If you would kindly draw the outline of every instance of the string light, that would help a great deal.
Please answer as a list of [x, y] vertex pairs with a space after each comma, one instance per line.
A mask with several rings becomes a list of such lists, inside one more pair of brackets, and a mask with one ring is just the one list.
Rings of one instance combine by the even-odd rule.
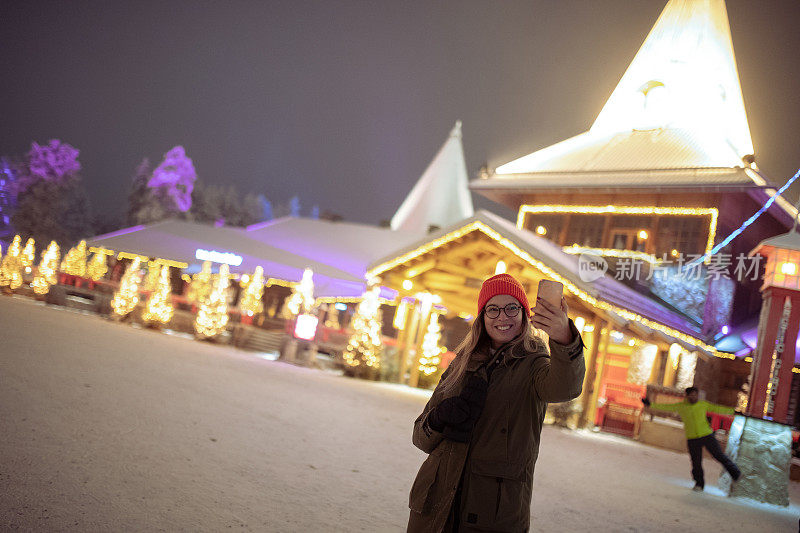
[[431, 313], [430, 320], [421, 346], [422, 352], [419, 361], [419, 369], [424, 375], [429, 376], [438, 370], [441, 360], [441, 356], [447, 349], [440, 346], [439, 343], [441, 336], [441, 328], [438, 322], [438, 313]]
[[171, 287], [169, 267], [164, 264], [161, 268], [157, 286], [148, 299], [144, 310], [142, 314], [142, 319], [146, 322], [164, 324], [168, 323], [172, 317], [174, 310], [171, 300]]
[[608, 257], [639, 259], [655, 265], [659, 264], [662, 262], [653, 255], [638, 251], [613, 249], [585, 247], [575, 245], [562, 247], [562, 250], [566, 253], [572, 255], [579, 255], [584, 253], [588, 253]]
[[263, 295], [264, 287], [264, 281], [263, 268], [257, 265], [251, 278], [249, 275], [246, 282], [243, 277], [244, 287], [240, 298], [239, 307], [241, 314], [247, 316], [251, 317], [263, 311], [263, 304], [261, 300]]
[[380, 357], [382, 350], [380, 305], [379, 297], [380, 287], [376, 285], [368, 289], [364, 294], [361, 301], [356, 308], [352, 321], [353, 333], [350, 338], [346, 349], [343, 354], [344, 362], [351, 367], [365, 366], [377, 370], [380, 366]]
[[106, 259], [108, 254], [96, 250], [86, 267], [86, 274], [94, 281], [98, 281], [105, 275], [108, 269]]
[[768, 209], [794, 181], [800, 177], [800, 168], [776, 193], [770, 197], [760, 209], [749, 218], [743, 222], [741, 226], [715, 246], [709, 250], [702, 256], [686, 264], [683, 269], [688, 269], [695, 265], [708, 260], [709, 256], [713, 255], [723, 248], [739, 235]]
[[134, 310], [139, 301], [139, 296], [138, 291], [141, 280], [141, 274], [140, 269], [141, 265], [141, 261], [137, 256], [130, 264], [123, 275], [120, 281], [120, 286], [111, 302], [111, 306], [115, 314], [120, 317], [124, 317]]
[[211, 291], [208, 297], [201, 306], [195, 319], [194, 328], [199, 336], [205, 338], [212, 338], [221, 334], [226, 330], [228, 321], [226, 291], [230, 283], [229, 266], [224, 263], [220, 265], [219, 272], [215, 277], [215, 282]]
[[300, 314], [309, 314], [315, 306], [315, 300], [313, 294], [314, 289], [313, 278], [313, 271], [307, 267], [304, 271], [301, 281], [294, 287], [292, 293], [284, 304], [281, 314], [284, 318], [293, 318]]
[[624, 206], [608, 205], [604, 206], [578, 205], [558, 205], [522, 205], [518, 213], [517, 222], [517, 229], [524, 229], [525, 218], [527, 214], [606, 214], [633, 215], [662, 215], [685, 216], [709, 216], [708, 236], [704, 253], [708, 254], [712, 248], [715, 239], [719, 212], [717, 208], [698, 208], [676, 207], [646, 206]]
[[21, 247], [21, 236], [15, 235], [7, 251], [6, 256], [2, 258], [2, 262], [0, 262], [0, 286], [7, 286], [12, 290], [21, 286], [23, 280], [22, 276]]
[[41, 260], [37, 270], [37, 273], [31, 283], [31, 286], [36, 294], [42, 295], [48, 293], [51, 285], [57, 283], [56, 271], [58, 266], [60, 255], [59, 247], [55, 241], [51, 241], [46, 250], [41, 253]]
[[708, 353], [722, 358], [733, 359], [736, 355], [721, 352], [697, 338], [628, 310], [608, 303], [598, 299], [582, 290], [571, 281], [518, 247], [515, 243], [481, 221], [474, 221], [391, 260], [376, 266], [366, 273], [370, 276], [377, 276], [391, 269], [421, 256], [433, 250], [460, 238], [474, 231], [479, 231], [497, 243], [553, 280], [561, 282], [568, 291], [587, 304], [601, 310], [613, 313], [626, 320], [637, 322], [651, 329], [658, 331], [692, 346], [697, 347]]
[[187, 291], [187, 300], [198, 307], [204, 303], [211, 291], [211, 264], [208, 260], [202, 263], [201, 270], [191, 277], [191, 281]]
[[60, 266], [61, 271], [69, 275], [81, 277], [86, 277], [87, 248], [85, 240], [81, 240], [78, 245], [70, 249], [64, 257]]

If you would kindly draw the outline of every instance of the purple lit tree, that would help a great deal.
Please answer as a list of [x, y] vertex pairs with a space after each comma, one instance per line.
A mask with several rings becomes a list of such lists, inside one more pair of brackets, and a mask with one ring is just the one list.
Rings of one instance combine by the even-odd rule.
[[30, 178], [47, 180], [61, 183], [77, 175], [81, 168], [80, 162], [78, 160], [79, 150], [57, 139], [52, 139], [45, 145], [40, 145], [33, 141], [31, 149], [28, 153], [28, 169]]
[[192, 200], [192, 192], [197, 175], [191, 159], [186, 155], [185, 150], [182, 146], [176, 146], [165, 154], [164, 159], [154, 171], [147, 185], [153, 189], [161, 189], [174, 204], [178, 211], [185, 212], [191, 208]]

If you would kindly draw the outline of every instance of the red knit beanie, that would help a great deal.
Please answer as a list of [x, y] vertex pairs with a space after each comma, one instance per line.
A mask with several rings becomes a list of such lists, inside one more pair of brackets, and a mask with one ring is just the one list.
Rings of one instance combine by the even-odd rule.
[[478, 313], [482, 310], [488, 301], [496, 295], [508, 295], [513, 297], [518, 300], [524, 309], [526, 314], [530, 315], [530, 310], [527, 297], [523, 286], [514, 278], [510, 274], [503, 273], [492, 276], [484, 281], [481, 288], [478, 299]]

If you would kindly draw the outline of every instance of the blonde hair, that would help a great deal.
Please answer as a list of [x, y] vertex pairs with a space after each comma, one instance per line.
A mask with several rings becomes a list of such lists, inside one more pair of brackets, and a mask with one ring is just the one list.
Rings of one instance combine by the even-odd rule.
[[[474, 353], [488, 352], [491, 342], [489, 335], [485, 328], [483, 309], [474, 319], [467, 334], [455, 350], [456, 355], [449, 365], [447, 373], [440, 383], [444, 396], [451, 395], [459, 386], [463, 380], [470, 360]], [[521, 333], [512, 343], [512, 351], [521, 344], [526, 352], [548, 351], [545, 343], [532, 326], [528, 315], [523, 312], [523, 328]]]

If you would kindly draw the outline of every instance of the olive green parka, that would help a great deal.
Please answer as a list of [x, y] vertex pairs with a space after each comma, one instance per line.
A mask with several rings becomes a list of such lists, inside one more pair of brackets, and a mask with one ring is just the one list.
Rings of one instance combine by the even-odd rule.
[[489, 382], [485, 406], [475, 426], [469, 443], [453, 442], [429, 427], [426, 420], [431, 410], [444, 399], [440, 382], [420, 416], [415, 420], [412, 440], [415, 446], [429, 454], [420, 469], [411, 489], [409, 504], [411, 510], [408, 526], [409, 533], [439, 533], [444, 531], [460, 483], [460, 532], [478, 531], [523, 532], [529, 529], [533, 477], [547, 402], [564, 402], [580, 396], [585, 370], [583, 343], [574, 325], [569, 321], [575, 339], [566, 346], [550, 340], [548, 353], [544, 346], [534, 352], [527, 352], [521, 343], [502, 347], [486, 365], [471, 360], [466, 372], [477, 372], [486, 379], [488, 365], [494, 365]]

